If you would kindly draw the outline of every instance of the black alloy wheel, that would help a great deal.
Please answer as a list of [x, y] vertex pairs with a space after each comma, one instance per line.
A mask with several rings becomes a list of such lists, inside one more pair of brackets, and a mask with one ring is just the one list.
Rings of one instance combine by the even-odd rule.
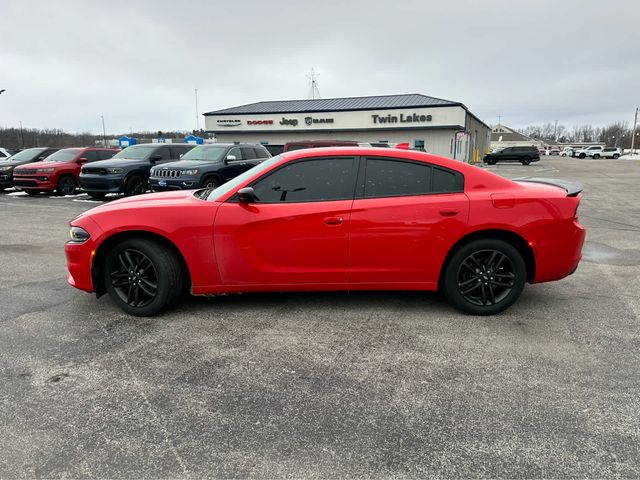
[[531, 159], [528, 157], [523, 157], [521, 161], [522, 165], [529, 165], [531, 163]]
[[512, 305], [522, 292], [526, 279], [526, 267], [523, 259], [518, 250], [509, 243], [502, 240], [488, 238], [473, 241], [465, 245], [455, 252], [448, 263], [444, 279], [444, 287], [447, 297], [453, 305], [465, 312], [476, 315], [488, 315], [498, 313]]
[[146, 192], [148, 188], [147, 185], [147, 181], [142, 177], [138, 175], [132, 175], [126, 182], [124, 192], [125, 196], [129, 196], [142, 194]]
[[580, 153], [579, 158], [582, 159], [586, 158], [586, 154], [584, 153]]
[[182, 266], [176, 255], [167, 247], [151, 239], [137, 238], [130, 238], [119, 243], [109, 251], [106, 257], [102, 274], [105, 288], [115, 302], [127, 313], [138, 316], [152, 316], [165, 310], [177, 302], [185, 291], [185, 278]]
[[482, 250], [473, 253], [463, 260], [459, 267], [457, 276], [459, 292], [469, 303], [480, 306], [487, 306], [494, 305], [502, 301], [513, 290], [515, 283], [515, 276], [513, 264], [506, 255], [496, 250]]
[[216, 188], [221, 185], [220, 184], [215, 178], [210, 177], [205, 179], [202, 183], [202, 188]]
[[56, 192], [60, 195], [71, 195], [75, 193], [77, 187], [74, 178], [67, 176], [63, 176], [59, 181], [56, 188]]

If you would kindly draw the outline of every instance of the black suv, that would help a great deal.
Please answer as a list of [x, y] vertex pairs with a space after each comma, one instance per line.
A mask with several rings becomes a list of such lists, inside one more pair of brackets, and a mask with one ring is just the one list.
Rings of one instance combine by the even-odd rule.
[[524, 146], [522, 147], [508, 147], [496, 152], [491, 153], [486, 155], [483, 160], [485, 164], [493, 165], [499, 162], [518, 162], [523, 164], [521, 165], [528, 165], [532, 162], [540, 161], [540, 155], [538, 149], [534, 146]]
[[153, 167], [151, 171], [150, 182], [152, 190], [157, 191], [202, 188], [215, 188], [272, 156], [263, 145], [251, 144], [225, 144], [219, 143], [197, 146], [184, 155], [181, 160]]
[[23, 150], [0, 162], [0, 191], [12, 186], [13, 178], [13, 172], [14, 168], [25, 164], [43, 160], [48, 156], [60, 149], [57, 148], [45, 148], [31, 148]]
[[148, 188], [149, 173], [152, 167], [158, 164], [176, 161], [195, 146], [191, 144], [142, 144], [127, 147], [108, 160], [92, 162], [82, 168], [79, 179], [81, 188], [94, 198], [102, 198], [108, 193], [123, 193], [127, 196], [144, 193]]

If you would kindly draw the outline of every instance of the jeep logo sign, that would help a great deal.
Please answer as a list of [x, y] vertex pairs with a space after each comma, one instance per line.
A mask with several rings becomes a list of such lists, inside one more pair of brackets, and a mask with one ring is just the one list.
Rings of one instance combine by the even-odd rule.
[[297, 126], [298, 124], [298, 120], [296, 119], [287, 119], [283, 117], [279, 124], [283, 126]]

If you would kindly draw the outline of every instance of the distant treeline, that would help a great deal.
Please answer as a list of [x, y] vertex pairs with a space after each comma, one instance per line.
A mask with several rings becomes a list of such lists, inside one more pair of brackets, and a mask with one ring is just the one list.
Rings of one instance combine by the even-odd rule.
[[[54, 147], [72, 147], [91, 146], [95, 145], [96, 141], [103, 141], [103, 135], [95, 135], [87, 132], [81, 133], [69, 133], [59, 129], [36, 129], [4, 128], [0, 127], [0, 147], [15, 149], [37, 147], [41, 146]], [[131, 132], [107, 135], [107, 140], [120, 137], [124, 135], [130, 136], [139, 139], [148, 139], [157, 138], [161, 135], [165, 138], [183, 138], [188, 135], [195, 134], [205, 137], [205, 132], [179, 131], [156, 132], [146, 131], [142, 132]]]
[[[557, 141], [561, 143], [566, 143], [603, 142], [608, 146], [624, 148], [631, 148], [632, 126], [624, 122], [619, 122], [603, 127], [594, 127], [589, 124], [573, 126], [570, 130], [563, 125], [548, 123], [541, 125], [534, 125], [518, 130], [521, 133], [535, 139], [547, 141]], [[636, 134], [635, 147], [638, 147], [640, 143], [640, 129], [636, 129]]]

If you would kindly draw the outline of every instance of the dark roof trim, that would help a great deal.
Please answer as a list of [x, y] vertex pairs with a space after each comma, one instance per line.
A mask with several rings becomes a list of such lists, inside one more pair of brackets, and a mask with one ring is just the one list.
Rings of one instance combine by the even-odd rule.
[[369, 132], [378, 131], [392, 131], [415, 130], [440, 130], [445, 129], [459, 131], [465, 130], [463, 125], [445, 125], [443, 126], [418, 126], [398, 128], [389, 127], [375, 128], [361, 128], [339, 129], [302, 129], [280, 130], [237, 130], [228, 128], [212, 130], [206, 130], [207, 133], [241, 134], [252, 134], [256, 135], [269, 134], [284, 134], [289, 133], [312, 132], [334, 133], [337, 132], [350, 132], [365, 131]]

